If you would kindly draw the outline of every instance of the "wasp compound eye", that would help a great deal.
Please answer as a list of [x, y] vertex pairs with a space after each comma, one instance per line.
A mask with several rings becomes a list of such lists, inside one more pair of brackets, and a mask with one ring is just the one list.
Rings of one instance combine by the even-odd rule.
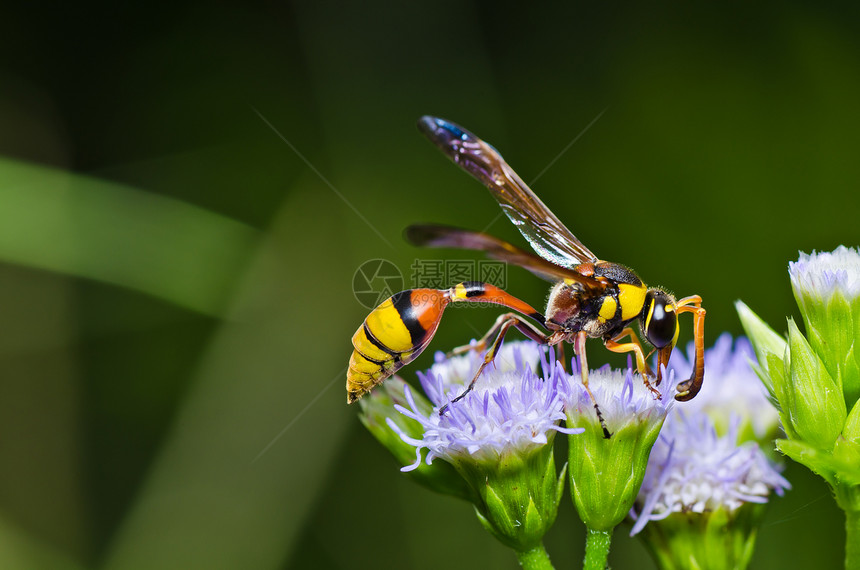
[[662, 348], [672, 343], [676, 334], [677, 320], [673, 302], [666, 294], [658, 291], [649, 291], [646, 296], [646, 311], [643, 312], [644, 324], [643, 328], [649, 342], [657, 348]]

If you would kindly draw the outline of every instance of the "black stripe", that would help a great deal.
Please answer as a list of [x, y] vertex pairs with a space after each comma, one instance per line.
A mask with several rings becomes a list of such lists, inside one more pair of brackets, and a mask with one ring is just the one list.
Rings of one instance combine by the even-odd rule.
[[394, 307], [398, 312], [404, 325], [405, 325], [410, 335], [413, 347], [418, 346], [422, 343], [427, 332], [419, 322], [414, 310], [414, 306], [412, 302], [412, 289], [394, 294], [391, 299]]
[[368, 326], [366, 320], [363, 324], [363, 328], [367, 339], [377, 348], [386, 353], [396, 358], [399, 357], [400, 353], [389, 348], [384, 345], [377, 339]]
[[485, 293], [485, 283], [477, 281], [470, 281], [461, 283], [466, 290], [466, 297], [468, 298], [478, 296]]
[[379, 361], [370, 357], [366, 355], [360, 350], [356, 348], [356, 352], [362, 357], [368, 361], [380, 367], [384, 367], [384, 361]]

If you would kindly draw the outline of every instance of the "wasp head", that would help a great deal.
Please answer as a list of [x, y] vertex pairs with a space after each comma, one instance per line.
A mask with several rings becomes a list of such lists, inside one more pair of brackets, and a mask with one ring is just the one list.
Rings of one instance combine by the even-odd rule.
[[654, 347], [661, 349], [667, 346], [674, 346], [677, 339], [679, 330], [675, 308], [675, 299], [671, 294], [659, 289], [652, 288], [647, 291], [643, 310], [640, 316], [640, 325], [647, 339]]

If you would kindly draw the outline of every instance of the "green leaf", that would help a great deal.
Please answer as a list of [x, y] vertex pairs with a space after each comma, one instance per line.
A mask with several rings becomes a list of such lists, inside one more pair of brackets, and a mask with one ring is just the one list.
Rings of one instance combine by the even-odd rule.
[[0, 568], [28, 569], [63, 570], [81, 570], [83, 566], [80, 566], [57, 547], [36, 537], [35, 533], [28, 532], [14, 524], [4, 516], [0, 516]]
[[789, 382], [785, 379], [790, 378], [789, 366], [790, 362], [790, 352], [786, 344], [784, 355], [778, 357], [774, 354], [768, 353], [766, 356], [766, 366], [769, 376], [773, 383], [768, 387], [771, 391], [771, 395], [776, 401], [778, 410], [790, 409], [793, 396]]
[[860, 402], [853, 405], [853, 407], [846, 419], [842, 434], [845, 438], [856, 443], [860, 443]]
[[768, 325], [744, 303], [738, 299], [735, 306], [743, 327], [753, 346], [759, 364], [765, 371], [767, 375], [759, 375], [770, 393], [774, 393], [773, 384], [772, 368], [769, 364], [768, 354], [781, 360], [785, 351], [786, 341]]
[[[326, 486], [344, 464], [344, 451], [358, 425], [356, 411], [345, 408], [343, 386], [349, 342], [345, 335], [338, 350], [320, 339], [331, 339], [332, 331], [353, 332], [356, 323], [343, 297], [343, 247], [334, 240], [319, 240], [312, 249], [299, 240], [281, 240], [284, 227], [300, 235], [335, 235], [342, 229], [337, 216], [314, 216], [332, 200], [312, 185], [294, 187], [272, 226], [272, 246], [255, 258], [237, 294], [235, 321], [221, 323], [195, 369], [194, 376], [158, 451], [109, 543], [102, 548], [101, 569], [144, 570], [155, 568], [280, 568], [294, 546], [306, 537], [307, 525], [324, 492], [336, 493], [339, 500], [350, 501], [366, 489], [335, 489]], [[316, 266], [312, 285], [295, 273], [295, 267], [309, 267], [319, 257], [332, 262]], [[320, 320], [320, 298], [334, 304], [326, 318]]]
[[508, 512], [506, 503], [491, 485], [486, 485], [483, 496], [486, 507], [486, 517], [490, 522], [493, 529], [493, 534], [502, 541], [508, 537], [516, 536], [518, 524]]
[[836, 443], [832, 458], [832, 468], [841, 484], [845, 484], [853, 486], [860, 485], [860, 444], [855, 442], [840, 438]]
[[829, 451], [833, 446], [844, 425], [847, 413], [843, 396], [820, 359], [797, 327], [793, 319], [789, 319], [788, 324], [791, 355], [790, 367], [791, 387], [794, 394], [789, 412], [794, 429], [801, 439], [823, 450]]
[[792, 460], [805, 466], [818, 475], [825, 479], [831, 486], [836, 484], [835, 475], [832, 470], [832, 464], [827, 454], [822, 453], [812, 446], [800, 441], [783, 439], [780, 439], [775, 442], [777, 450], [792, 459]]
[[527, 533], [531, 534], [537, 531], [538, 536], [542, 536], [546, 530], [544, 520], [539, 508], [537, 506], [532, 498], [530, 498], [528, 507], [526, 508], [525, 519], [522, 523], [525, 528]]
[[843, 377], [842, 370], [845, 364], [845, 360], [853, 345], [853, 320], [850, 306], [841, 291], [837, 290], [828, 301], [821, 315], [813, 314], [809, 315], [808, 325], [817, 331], [816, 339], [817, 343], [810, 342], [834, 379], [840, 378], [839, 387], [843, 389], [842, 381]]
[[557, 479], [556, 495], [555, 499], [557, 506], [561, 502], [565, 485], [565, 477], [567, 470], [568, 465], [569, 464], [565, 463]]
[[257, 240], [257, 234], [250, 228], [238, 222], [192, 205], [118, 184], [0, 157], [0, 260], [96, 280], [136, 290], [205, 314], [222, 315]]

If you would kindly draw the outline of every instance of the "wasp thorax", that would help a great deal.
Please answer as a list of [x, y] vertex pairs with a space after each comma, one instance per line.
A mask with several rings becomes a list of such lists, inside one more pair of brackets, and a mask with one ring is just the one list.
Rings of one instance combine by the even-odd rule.
[[649, 289], [646, 294], [644, 307], [640, 317], [641, 327], [649, 342], [658, 349], [674, 343], [677, 333], [677, 319], [675, 311], [675, 298], [660, 289]]
[[[578, 317], [582, 318], [580, 298], [581, 291], [578, 287], [559, 282], [552, 289], [549, 296], [546, 312], [547, 325], [552, 330], [571, 328]], [[578, 331], [581, 327], [576, 328]]]

